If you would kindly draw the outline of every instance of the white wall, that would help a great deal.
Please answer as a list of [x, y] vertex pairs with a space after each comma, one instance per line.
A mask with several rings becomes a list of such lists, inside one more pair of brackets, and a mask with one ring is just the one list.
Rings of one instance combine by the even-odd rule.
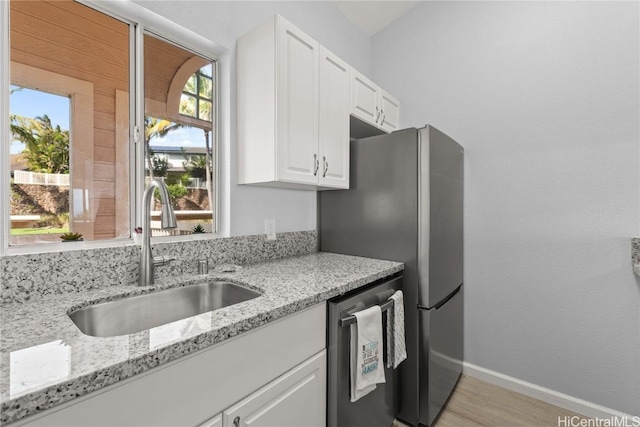
[[630, 238], [639, 234], [640, 193], [639, 112], [639, 3], [633, 2], [427, 2], [372, 38], [373, 79], [402, 100], [403, 126], [420, 126], [428, 122], [458, 140], [466, 148], [465, 207], [465, 349], [467, 362], [630, 414], [640, 414], [640, 319], [638, 282], [630, 266]]
[[277, 13], [283, 16], [344, 60], [367, 74], [370, 70], [370, 38], [352, 24], [328, 1], [283, 2], [261, 1], [136, 1], [141, 5], [221, 45], [225, 51], [220, 58], [222, 151], [221, 156], [227, 163], [222, 181], [223, 211], [223, 233], [229, 235], [243, 235], [264, 233], [264, 219], [275, 218], [277, 231], [295, 231], [316, 229], [316, 191], [289, 190], [250, 186], [238, 186], [236, 177], [235, 118], [235, 44], [238, 37]]

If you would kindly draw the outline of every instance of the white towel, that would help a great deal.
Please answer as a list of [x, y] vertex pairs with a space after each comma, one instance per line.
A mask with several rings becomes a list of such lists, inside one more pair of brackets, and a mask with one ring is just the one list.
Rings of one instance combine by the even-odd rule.
[[389, 299], [393, 301], [393, 306], [387, 312], [387, 324], [386, 328], [387, 338], [387, 362], [386, 366], [396, 368], [407, 356], [406, 350], [403, 299], [403, 294], [401, 290], [397, 290]]
[[354, 313], [357, 322], [351, 326], [350, 366], [351, 386], [351, 402], [354, 402], [372, 391], [376, 388], [376, 383], [385, 383], [384, 368], [382, 356], [383, 349], [382, 332], [382, 315], [380, 307], [376, 305], [362, 311]]

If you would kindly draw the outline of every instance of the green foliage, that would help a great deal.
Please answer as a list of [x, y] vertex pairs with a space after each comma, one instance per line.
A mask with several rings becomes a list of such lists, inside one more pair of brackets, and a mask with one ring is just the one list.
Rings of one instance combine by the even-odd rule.
[[193, 178], [206, 179], [206, 170], [207, 160], [205, 156], [193, 156], [192, 158], [183, 162], [183, 166], [186, 172]]
[[187, 173], [184, 174], [180, 176], [180, 181], [181, 185], [186, 186], [188, 186], [189, 185], [191, 180], [191, 176]]
[[37, 223], [38, 227], [49, 227], [60, 228], [68, 226], [68, 219], [69, 215], [67, 213], [65, 219], [64, 214], [59, 215], [51, 214], [40, 214], [40, 219]]
[[30, 119], [15, 115], [11, 115], [11, 133], [14, 138], [24, 143], [26, 147], [22, 153], [31, 172], [69, 174], [69, 131], [61, 129], [59, 125], [54, 128], [49, 117], [45, 114], [34, 119]]
[[57, 217], [57, 220], [60, 225], [64, 227], [68, 227], [69, 223], [69, 213], [67, 212], [62, 212], [64, 213], [60, 213]]
[[[167, 184], [167, 189], [172, 202], [175, 202], [175, 200], [188, 194], [188, 189], [182, 185], [178, 183], [174, 184]], [[161, 201], [160, 194], [157, 188], [154, 191], [154, 197], [156, 201]]]
[[12, 138], [21, 142], [28, 147], [35, 143], [35, 138], [31, 130], [31, 129], [36, 123], [34, 119], [29, 118], [18, 115], [10, 115], [10, 130]]
[[68, 228], [64, 228], [60, 227], [61, 228], [12, 228], [10, 232], [10, 236], [20, 236], [57, 234], [68, 232]]
[[205, 229], [204, 228], [201, 224], [198, 224], [193, 228], [192, 233], [195, 234], [205, 233]]
[[179, 184], [171, 184], [167, 186], [168, 192], [173, 201], [174, 200], [178, 198], [186, 196], [188, 193], [188, 189], [185, 187]]
[[160, 119], [148, 116], [145, 116], [145, 139], [148, 143], [152, 138], [162, 138], [170, 132], [175, 130], [181, 128], [183, 125], [169, 121], [169, 120]]
[[[145, 155], [148, 173], [152, 178], [156, 176], [153, 158], [153, 152], [149, 146], [150, 140], [154, 138], [162, 138], [170, 132], [182, 127], [183, 125], [166, 120], [147, 116], [145, 116]], [[166, 175], [157, 175], [161, 177]]]
[[83, 235], [80, 233], [68, 232], [63, 234], [59, 237], [64, 241], [79, 241], [83, 240], [82, 237]]
[[156, 156], [154, 155], [151, 159], [151, 164], [154, 177], [166, 177], [169, 167], [169, 163], [167, 158], [163, 156]]

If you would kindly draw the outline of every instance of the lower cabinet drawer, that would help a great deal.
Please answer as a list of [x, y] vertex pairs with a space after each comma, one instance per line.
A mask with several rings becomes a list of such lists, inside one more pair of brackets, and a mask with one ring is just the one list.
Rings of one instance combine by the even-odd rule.
[[223, 427], [222, 417], [222, 413], [220, 413], [208, 420], [196, 427]]
[[319, 353], [278, 378], [223, 412], [223, 427], [300, 427], [305, 426], [324, 427], [326, 415], [326, 349]]

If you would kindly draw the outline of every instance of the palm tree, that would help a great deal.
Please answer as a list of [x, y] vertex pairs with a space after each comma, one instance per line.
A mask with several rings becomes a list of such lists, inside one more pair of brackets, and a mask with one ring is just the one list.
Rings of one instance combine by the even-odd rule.
[[[36, 125], [36, 120], [15, 114], [10, 114], [10, 128], [11, 136], [16, 140], [20, 141], [28, 147], [35, 143], [35, 138], [31, 129]], [[10, 88], [10, 95], [17, 91], [24, 89], [21, 87]]]
[[198, 155], [190, 158], [190, 159], [183, 161], [183, 167], [188, 174], [192, 178], [206, 179], [206, 164], [208, 160], [205, 156]]
[[33, 147], [36, 141], [33, 130], [37, 126], [37, 122], [33, 119], [14, 114], [10, 114], [10, 130], [12, 138], [21, 142], [28, 147]]
[[184, 126], [183, 124], [172, 122], [168, 120], [155, 118], [146, 115], [145, 120], [145, 154], [150, 178], [153, 179], [154, 177], [152, 160], [151, 159], [152, 154], [148, 144], [153, 137], [163, 137], [169, 133]]
[[30, 133], [26, 141], [27, 146], [23, 153], [31, 171], [47, 173], [69, 173], [69, 131], [61, 129], [59, 125], [53, 127], [51, 119], [45, 114], [34, 119], [29, 119], [29, 126], [23, 129]]

